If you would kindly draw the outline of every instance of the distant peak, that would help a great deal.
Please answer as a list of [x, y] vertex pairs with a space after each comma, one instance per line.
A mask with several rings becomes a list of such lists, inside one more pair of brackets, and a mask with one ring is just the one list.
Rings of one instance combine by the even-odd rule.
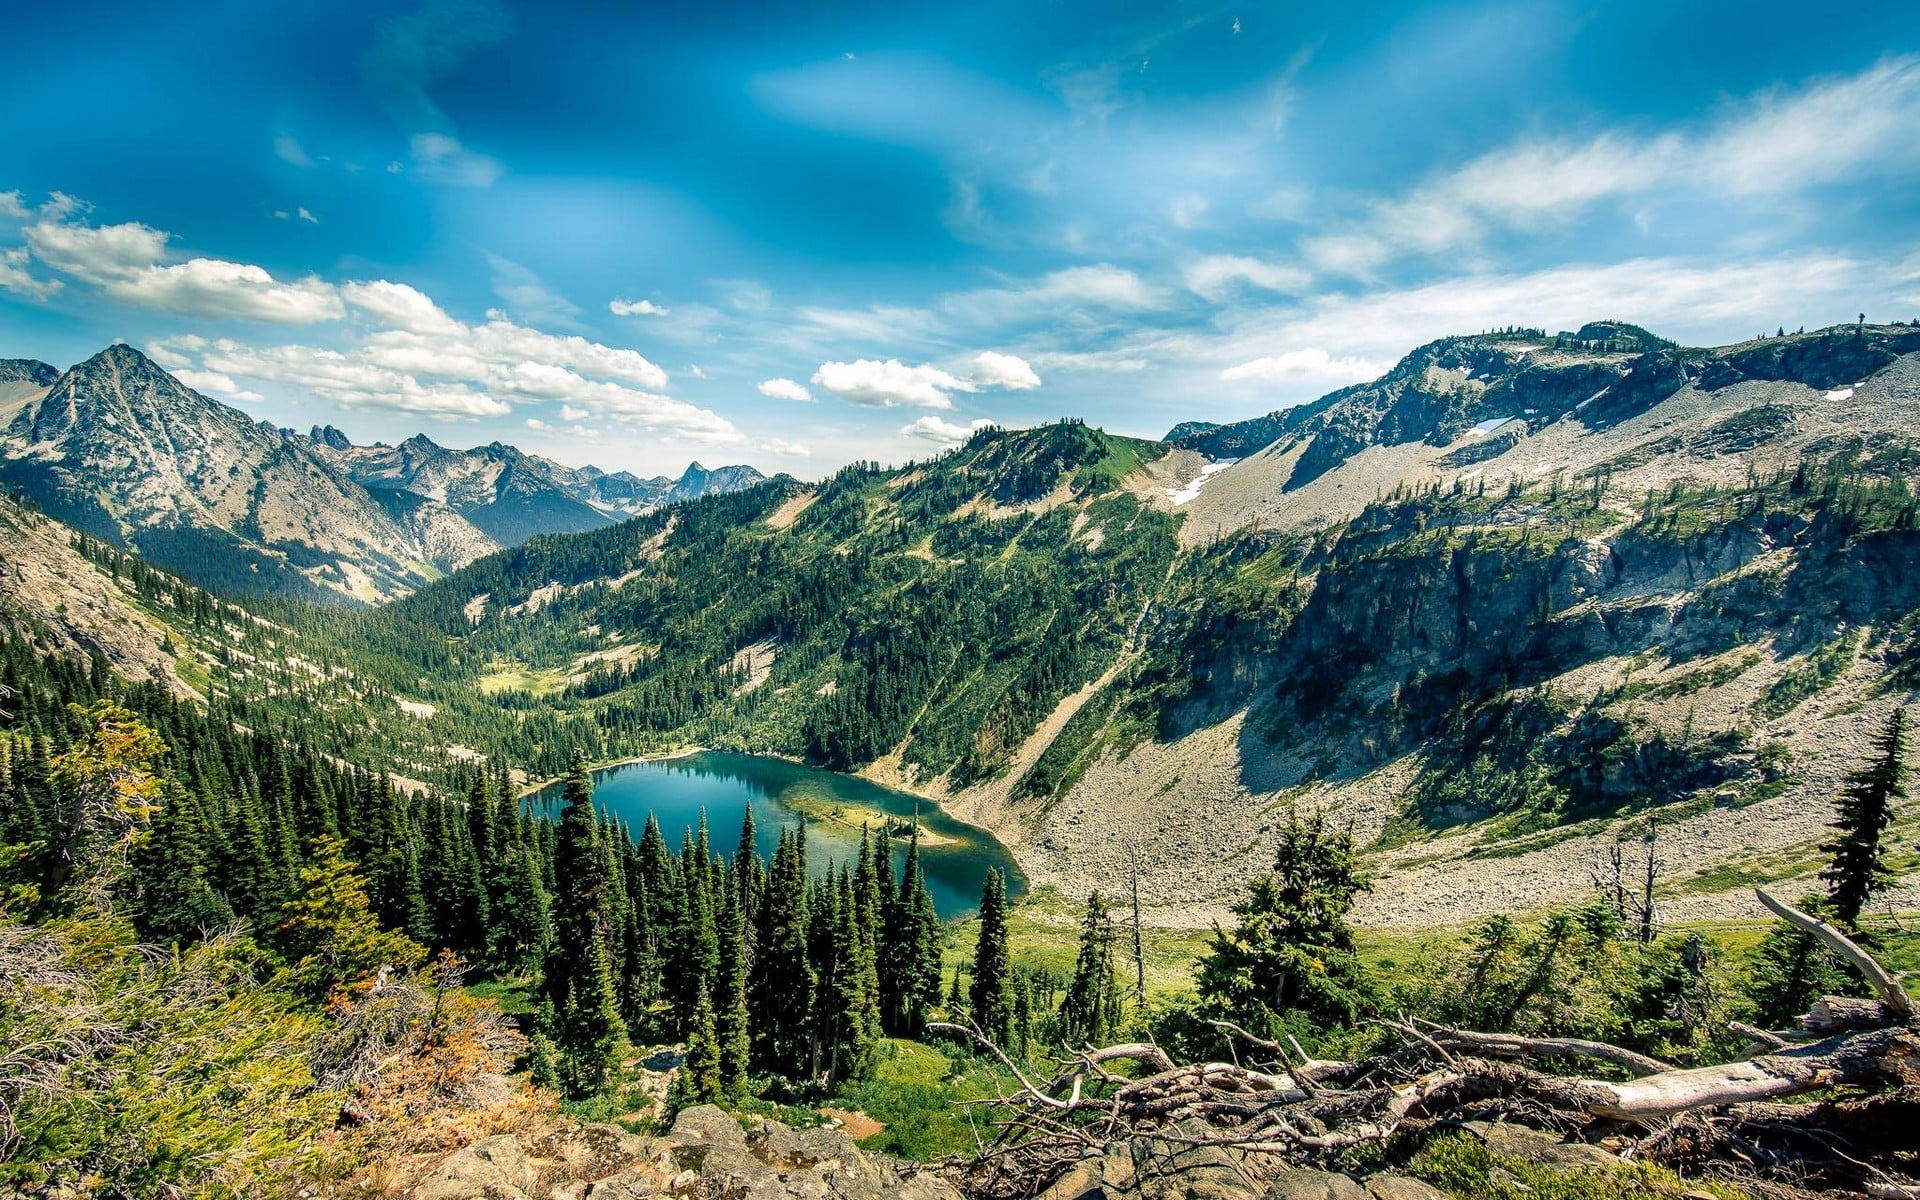
[[344, 432], [329, 424], [324, 426], [314, 425], [309, 434], [309, 440], [316, 444], [325, 445], [335, 450], [344, 451], [352, 448], [352, 443]]

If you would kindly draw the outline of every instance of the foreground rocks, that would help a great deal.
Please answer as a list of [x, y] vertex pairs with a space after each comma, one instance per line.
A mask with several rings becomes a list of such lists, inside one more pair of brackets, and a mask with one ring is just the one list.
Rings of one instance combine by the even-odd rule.
[[410, 1200], [637, 1200], [644, 1197], [682, 1197], [703, 1200], [818, 1200], [960, 1200], [959, 1193], [943, 1181], [908, 1164], [864, 1152], [840, 1131], [826, 1128], [795, 1129], [769, 1120], [747, 1130], [717, 1107], [701, 1106], [681, 1111], [666, 1137], [643, 1137], [609, 1124], [571, 1126], [525, 1143], [519, 1135], [501, 1134], [447, 1154], [403, 1193]]

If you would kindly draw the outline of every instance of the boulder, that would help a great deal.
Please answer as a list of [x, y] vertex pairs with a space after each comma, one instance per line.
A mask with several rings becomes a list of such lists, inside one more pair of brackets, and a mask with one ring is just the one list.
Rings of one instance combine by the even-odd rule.
[[1451, 1200], [1448, 1194], [1420, 1180], [1407, 1176], [1385, 1174], [1369, 1177], [1365, 1182], [1366, 1188], [1376, 1200]]
[[738, 1122], [724, 1111], [714, 1105], [699, 1105], [683, 1109], [677, 1116], [668, 1137], [673, 1141], [688, 1143], [706, 1143], [736, 1147], [744, 1150], [747, 1146], [745, 1134]]
[[1489, 1151], [1497, 1155], [1557, 1167], [1592, 1167], [1617, 1165], [1621, 1160], [1601, 1147], [1583, 1143], [1565, 1142], [1554, 1135], [1518, 1125], [1477, 1121], [1464, 1124], [1463, 1129], [1483, 1142]]
[[538, 1184], [538, 1173], [518, 1139], [502, 1133], [452, 1152], [408, 1192], [409, 1200], [526, 1200]]
[[1284, 1172], [1272, 1181], [1265, 1194], [1265, 1200], [1373, 1200], [1367, 1188], [1350, 1177], [1343, 1174], [1308, 1168], [1296, 1168]]

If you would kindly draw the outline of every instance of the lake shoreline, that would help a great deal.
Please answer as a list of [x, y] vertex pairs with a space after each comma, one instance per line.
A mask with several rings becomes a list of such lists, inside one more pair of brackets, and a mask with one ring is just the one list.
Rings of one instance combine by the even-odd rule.
[[[896, 856], [917, 838], [929, 871], [938, 862], [949, 893], [934, 889], [944, 918], [970, 910], [980, 891], [979, 862], [1003, 870], [1013, 897], [1029, 890], [1023, 864], [993, 828], [962, 818], [919, 788], [897, 788], [861, 772], [834, 772], [785, 754], [681, 745], [653, 752], [621, 756], [587, 765], [595, 782], [595, 806], [637, 829], [653, 813], [669, 828], [679, 819], [692, 826], [694, 816], [686, 798], [714, 785], [696, 782], [705, 777], [748, 789], [746, 804], [773, 803], [774, 813], [762, 813], [758, 823], [797, 821], [821, 831], [820, 855], [849, 856], [864, 837], [885, 836]], [[554, 818], [561, 803], [564, 775], [527, 782], [515, 788], [521, 803], [546, 820]], [[711, 810], [723, 824], [739, 818], [732, 795], [706, 795], [698, 799], [701, 813]], [[763, 835], [761, 854], [771, 853], [770, 835]]]

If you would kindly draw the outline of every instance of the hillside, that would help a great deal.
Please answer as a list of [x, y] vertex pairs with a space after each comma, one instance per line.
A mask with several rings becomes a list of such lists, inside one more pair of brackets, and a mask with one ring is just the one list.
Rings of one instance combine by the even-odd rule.
[[[1288, 804], [1319, 805], [1354, 822], [1378, 878], [1358, 917], [1392, 927], [1440, 925], [1583, 894], [1592, 863], [1657, 819], [1669, 911], [1699, 917], [1746, 916], [1745, 884], [1808, 877], [1834, 788], [1887, 708], [1914, 689], [1920, 550], [1913, 497], [1920, 426], [1920, 329], [1848, 327], [1706, 350], [1676, 348], [1642, 329], [1610, 322], [1551, 337], [1523, 329], [1421, 346], [1381, 379], [1251, 423], [1180, 431], [1179, 446], [1119, 438], [1071, 421], [1018, 433], [988, 428], [943, 457], [893, 470], [859, 463], [814, 486], [783, 477], [571, 534], [538, 535], [352, 620], [279, 612], [290, 639], [225, 686], [287, 678], [286, 654], [323, 662], [356, 686], [269, 689], [373, 722], [367, 750], [402, 775], [434, 780], [476, 752], [551, 774], [575, 744], [602, 758], [692, 744], [782, 753], [920, 791], [1001, 835], [1034, 882], [1076, 894], [1124, 875], [1136, 854], [1156, 922], [1206, 923], [1236, 897], [1242, 864], [1262, 861]], [[486, 508], [528, 461], [509, 448], [353, 447], [321, 430], [317, 460], [428, 506]]]
[[[565, 468], [498, 442], [467, 451], [449, 450], [420, 435], [397, 446], [355, 446], [335, 428], [317, 428], [305, 436], [272, 427], [189, 388], [131, 346], [115, 345], [64, 373], [32, 360], [0, 360], [0, 485], [67, 524], [226, 594], [275, 596], [320, 603], [376, 602], [397, 596], [474, 559], [541, 533], [580, 531], [610, 524], [617, 514], [744, 486], [761, 478], [748, 466], [706, 471], [695, 463], [681, 479], [646, 482], [621, 503], [603, 504]], [[588, 467], [582, 475], [614, 479]]]
[[1631, 327], [1599, 325], [1553, 339], [1525, 332], [1445, 340], [1417, 350], [1384, 378], [1280, 415], [1293, 431], [1221, 469], [1190, 446], [1130, 442], [1075, 424], [982, 434], [946, 457], [894, 471], [852, 467], [815, 488], [784, 480], [604, 531], [543, 540], [473, 565], [379, 614], [380, 639], [449, 689], [479, 688], [506, 712], [588, 721], [611, 744], [635, 749], [691, 743], [782, 752], [924, 791], [1003, 836], [1035, 880], [1075, 894], [1122, 876], [1136, 847], [1158, 921], [1206, 922], [1234, 897], [1242, 873], [1220, 864], [1262, 862], [1286, 804], [1319, 804], [1355, 822], [1380, 878], [1359, 917], [1396, 927], [1443, 924], [1583, 894], [1594, 857], [1657, 817], [1672, 912], [1713, 917], [1748, 912], [1735, 887], [1810, 873], [1829, 797], [1887, 707], [1912, 691], [1920, 545], [1912, 501], [1920, 411], [1920, 330], [1850, 327], [1711, 350], [1680, 350]]

